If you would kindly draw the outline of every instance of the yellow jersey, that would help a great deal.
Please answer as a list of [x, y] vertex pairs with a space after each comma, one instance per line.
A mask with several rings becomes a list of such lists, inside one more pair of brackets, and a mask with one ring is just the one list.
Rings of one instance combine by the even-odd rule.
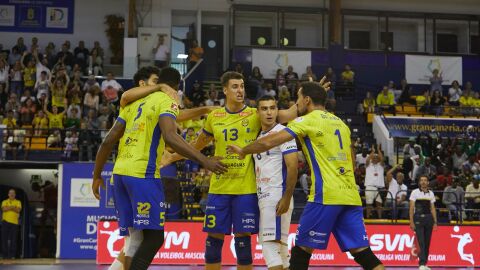
[[316, 110], [304, 116], [300, 117], [289, 123], [285, 130], [295, 137], [299, 139], [302, 145], [302, 149], [311, 171], [312, 184], [308, 198], [308, 202], [314, 202], [329, 205], [351, 205], [360, 206], [362, 205], [354, 176], [354, 171], [351, 152], [350, 128], [338, 117], [325, 111]]
[[113, 173], [115, 174], [140, 178], [160, 178], [160, 163], [165, 147], [165, 143], [158, 122], [158, 118], [163, 116], [175, 119], [179, 114], [178, 104], [172, 99], [162, 92], [155, 92], [126, 106], [121, 112], [117, 120], [125, 125], [125, 131], [119, 143], [119, 152], [114, 166]]
[[389, 91], [386, 97], [382, 92], [377, 96], [377, 100], [376, 101], [377, 105], [394, 105], [395, 103], [394, 99], [394, 95], [393, 93]]
[[63, 129], [63, 120], [65, 111], [61, 113], [53, 114], [47, 111], [46, 113], [48, 118], [49, 124], [49, 128], [54, 128]]
[[206, 134], [214, 137], [215, 143], [215, 156], [223, 157], [222, 162], [228, 167], [228, 171], [221, 175], [212, 174], [210, 184], [209, 193], [216, 194], [227, 194], [236, 195], [256, 193], [256, 180], [252, 155], [247, 155], [242, 161], [237, 154], [227, 154], [227, 145], [232, 144], [243, 147], [255, 141], [261, 129], [260, 121], [257, 115], [257, 109], [245, 106], [241, 111], [234, 113], [229, 112], [226, 108], [222, 108], [212, 111], [208, 116], [203, 131]]
[[[19, 223], [19, 213], [13, 212], [15, 211], [9, 210], [11, 211], [3, 211], [2, 216], [2, 220], [12, 224], [14, 224], [18, 225]], [[1, 205], [2, 209], [4, 207], [16, 206], [14, 207], [21, 209], [22, 207], [21, 202], [18, 200], [14, 199], [14, 200], [7, 199], [3, 201], [2, 201]]]

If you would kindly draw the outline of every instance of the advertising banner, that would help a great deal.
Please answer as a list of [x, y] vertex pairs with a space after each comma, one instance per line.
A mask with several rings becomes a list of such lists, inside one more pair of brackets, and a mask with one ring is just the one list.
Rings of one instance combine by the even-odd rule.
[[430, 84], [430, 77], [432, 77], [432, 70], [438, 69], [443, 79], [442, 85], [451, 85], [454, 80], [457, 80], [462, 85], [462, 57], [431, 56], [413, 55], [405, 55], [405, 68], [406, 80], [411, 84]]
[[476, 119], [448, 118], [439, 118], [421, 117], [417, 118], [413, 117], [387, 116], [383, 120], [392, 137], [416, 137], [420, 133], [438, 134], [442, 137], [472, 136], [475, 137], [480, 133], [480, 120]]
[[68, 259], [91, 259], [95, 258], [97, 246], [97, 224], [100, 219], [116, 219], [111, 186], [109, 180], [112, 174], [113, 165], [107, 164], [102, 174], [105, 181], [106, 189], [101, 189], [101, 199], [100, 201], [95, 198], [92, 191], [92, 174], [94, 167], [94, 163], [65, 163], [60, 166], [59, 175], [59, 205], [57, 221], [57, 258]]
[[299, 78], [305, 71], [307, 66], [311, 66], [311, 51], [289, 51], [274, 50], [256, 49], [252, 49], [252, 67], [258, 66], [262, 73], [265, 78], [272, 79], [276, 78], [276, 73], [277, 69], [282, 69], [284, 74], [285, 72], [286, 74], [288, 66], [292, 66], [294, 71], [298, 74]]
[[[433, 233], [429, 259], [429, 266], [457, 266], [468, 267], [480, 265], [480, 228], [476, 226], [440, 226]], [[165, 240], [163, 246], [155, 256], [153, 264], [204, 264], [204, 250], [206, 234], [202, 232], [202, 223], [188, 222], [167, 222], [165, 229]], [[418, 252], [415, 242], [415, 235], [408, 225], [367, 225], [367, 233], [369, 234], [371, 249], [386, 266], [418, 266], [417, 256]], [[97, 264], [110, 264], [121, 249], [124, 241], [119, 235], [117, 223], [113, 221], [100, 221], [98, 225], [98, 239]], [[328, 265], [357, 266], [350, 254], [341, 252], [335, 239], [331, 236], [327, 250], [315, 251], [311, 259], [311, 265]], [[236, 261], [234, 245], [234, 240], [230, 235], [225, 238], [221, 262], [225, 265], [235, 265]], [[262, 250], [257, 238], [252, 237], [252, 252], [255, 265], [264, 265]], [[289, 250], [294, 246], [297, 224], [291, 224], [288, 240]]]
[[44, 0], [40, 1], [36, 0], [0, 0], [0, 31], [23, 32], [57, 33], [73, 33], [74, 9], [74, 0]]

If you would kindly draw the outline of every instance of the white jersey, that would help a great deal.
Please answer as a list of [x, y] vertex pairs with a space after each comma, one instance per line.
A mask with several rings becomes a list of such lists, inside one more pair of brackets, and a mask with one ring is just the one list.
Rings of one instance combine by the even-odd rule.
[[[255, 162], [255, 167], [257, 187], [258, 199], [261, 200], [270, 197], [273, 193], [282, 195], [286, 185], [286, 179], [287, 175], [286, 168], [283, 158], [283, 155], [294, 152], [297, 152], [297, 148], [295, 140], [292, 140], [283, 144], [273, 148], [263, 153], [253, 155]], [[257, 139], [259, 139], [270, 134], [278, 132], [286, 127], [278, 123], [274, 128], [267, 132], [261, 132]], [[280, 198], [276, 198], [277, 202]]]

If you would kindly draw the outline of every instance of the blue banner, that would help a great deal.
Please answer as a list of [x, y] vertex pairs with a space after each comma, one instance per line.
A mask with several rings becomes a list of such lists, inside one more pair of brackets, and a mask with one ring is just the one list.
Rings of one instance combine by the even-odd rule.
[[441, 137], [456, 137], [460, 136], [464, 137], [468, 137], [472, 136], [477, 137], [480, 132], [480, 120], [476, 119], [454, 118], [427, 118], [401, 117], [389, 116], [382, 119], [389, 132], [392, 137], [414, 137], [421, 133], [426, 133], [439, 135]]
[[0, 31], [19, 32], [61, 33], [73, 33], [74, 11], [74, 0], [0, 0]]
[[101, 219], [116, 219], [112, 194], [112, 187], [109, 181], [111, 177], [113, 168], [112, 164], [107, 164], [102, 172], [102, 176], [105, 181], [106, 189], [101, 191], [101, 200], [99, 201], [94, 197], [91, 186], [92, 184], [92, 175], [94, 167], [94, 163], [66, 163], [62, 165], [61, 173], [62, 177], [59, 186], [59, 209], [58, 222], [57, 257], [64, 259], [95, 259], [97, 246], [97, 221]]

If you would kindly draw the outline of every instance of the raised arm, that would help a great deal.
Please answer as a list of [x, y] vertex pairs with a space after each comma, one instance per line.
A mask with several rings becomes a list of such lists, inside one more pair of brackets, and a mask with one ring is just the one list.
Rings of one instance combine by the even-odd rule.
[[371, 151], [369, 155], [366, 160], [366, 167], [368, 167], [370, 163], [374, 156], [375, 152], [375, 150], [373, 146], [372, 145]]
[[384, 166], [384, 158], [381, 146], [381, 144], [378, 144], [377, 149], [378, 154], [380, 162], [381, 165]]
[[96, 156], [95, 165], [93, 176], [93, 181], [92, 188], [94, 195], [97, 199], [100, 199], [100, 194], [99, 187], [105, 188], [103, 178], [101, 177], [101, 173], [105, 164], [107, 161], [108, 157], [111, 153], [113, 148], [117, 143], [123, 135], [125, 130], [125, 123], [117, 120], [114, 125], [110, 130], [101, 144], [99, 148]]
[[122, 108], [128, 104], [137, 100], [145, 97], [153, 93], [158, 91], [162, 91], [177, 102], [178, 103], [179, 102], [179, 98], [177, 92], [166, 84], [157, 84], [159, 85], [149, 86], [139, 86], [131, 89], [125, 92], [122, 96], [120, 103], [120, 105]]
[[237, 146], [231, 145], [228, 146], [228, 150], [235, 153], [239, 155], [242, 160], [246, 155], [250, 154], [261, 153], [266, 151], [272, 148], [287, 142], [295, 138], [290, 134], [290, 133], [282, 129], [281, 131], [261, 138], [243, 148]]
[[197, 108], [180, 110], [180, 113], [176, 120], [177, 122], [181, 122], [189, 120], [209, 113], [214, 110], [220, 108], [216, 106], [202, 106], [204, 107], [199, 107]]
[[277, 204], [276, 211], [276, 215], [279, 216], [287, 212], [290, 205], [290, 201], [292, 198], [294, 190], [298, 177], [298, 158], [296, 150], [295, 152], [289, 153], [283, 156], [287, 171], [286, 186], [285, 192], [280, 200]]

